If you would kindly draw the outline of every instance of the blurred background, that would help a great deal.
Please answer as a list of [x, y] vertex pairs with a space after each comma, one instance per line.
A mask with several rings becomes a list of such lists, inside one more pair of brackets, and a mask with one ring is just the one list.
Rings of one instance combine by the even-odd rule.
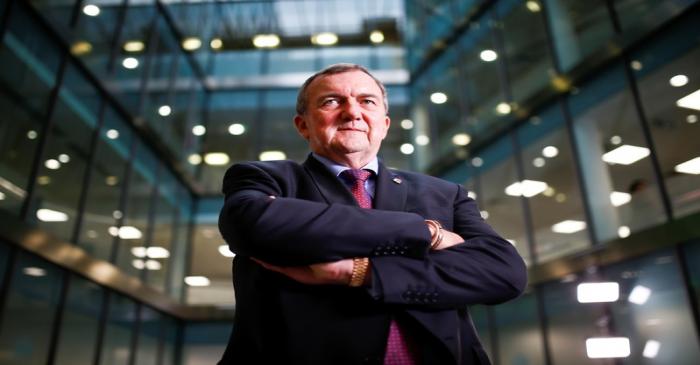
[[493, 364], [700, 364], [700, 122], [700, 3], [694, 0], [481, 0], [0, 0], [0, 364], [39, 364], [213, 364], [220, 358], [231, 330], [235, 304], [231, 281], [231, 256], [217, 229], [217, 217], [222, 204], [221, 181], [227, 166], [245, 160], [305, 159], [309, 150], [292, 125], [297, 89], [310, 74], [335, 62], [363, 64], [387, 85], [392, 126], [380, 156], [389, 167], [423, 172], [464, 185], [480, 205], [482, 216], [517, 248], [530, 267], [530, 287], [520, 299], [498, 306], [469, 308]]

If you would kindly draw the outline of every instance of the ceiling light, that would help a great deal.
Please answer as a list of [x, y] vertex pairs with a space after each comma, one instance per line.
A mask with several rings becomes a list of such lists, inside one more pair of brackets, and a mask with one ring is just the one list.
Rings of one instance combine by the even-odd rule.
[[614, 145], [618, 145], [622, 142], [622, 138], [620, 136], [616, 135], [615, 135], [610, 138], [610, 143]]
[[474, 191], [470, 190], [467, 192], [467, 196], [472, 199], [476, 199], [477, 195]]
[[550, 186], [549, 185], [542, 194], [548, 197], [551, 197], [555, 195], [556, 191], [555, 189]]
[[369, 37], [371, 42], [376, 44], [381, 43], [383, 42], [385, 38], [383, 33], [382, 32], [378, 30], [375, 30], [371, 32]]
[[36, 215], [38, 219], [44, 222], [63, 222], [68, 221], [69, 217], [66, 213], [54, 210], [44, 208], [37, 210]]
[[264, 151], [260, 153], [259, 158], [260, 161], [267, 161], [284, 160], [286, 159], [286, 155], [284, 152], [276, 150], [271, 150], [269, 151]]
[[208, 286], [210, 285], [210, 281], [207, 277], [203, 276], [188, 276], [184, 278], [185, 283], [190, 286]]
[[676, 101], [676, 105], [680, 107], [697, 110], [700, 110], [700, 88], [694, 92]]
[[89, 42], [83, 41], [78, 41], [71, 46], [71, 51], [70, 49], [71, 54], [76, 55], [74, 56], [79, 56], [87, 54], [92, 51], [92, 46]]
[[509, 114], [512, 110], [512, 108], [510, 104], [506, 102], [501, 102], [496, 106], [496, 110], [497, 114], [501, 115], [505, 115]]
[[526, 2], [526, 6], [530, 12], [538, 12], [542, 9], [537, 1], [530, 0]]
[[652, 292], [652, 290], [646, 287], [641, 285], [636, 285], [630, 293], [628, 298], [629, 302], [639, 305], [645, 304], [649, 298]]
[[33, 140], [37, 138], [38, 134], [37, 132], [33, 130], [29, 130], [27, 133], [27, 138], [31, 140]]
[[448, 99], [447, 95], [441, 92], [435, 92], [430, 95], [430, 99], [432, 103], [437, 104], [441, 104], [445, 103]]
[[700, 157], [696, 157], [692, 159], [677, 165], [674, 168], [675, 171], [681, 173], [697, 175], [700, 174]]
[[405, 143], [400, 146], [400, 151], [402, 154], [409, 155], [413, 153], [415, 149], [413, 145], [409, 143]]
[[45, 161], [45, 167], [52, 170], [56, 170], [60, 168], [61, 165], [59, 161], [55, 159], [49, 159]]
[[629, 203], [631, 200], [631, 194], [623, 192], [612, 191], [609, 196], [611, 204], [615, 207], [618, 207], [625, 204]]
[[613, 302], [617, 301], [619, 298], [619, 284], [616, 282], [597, 282], [595, 283], [582, 283], [577, 286], [577, 299], [579, 303], [590, 303]]
[[629, 227], [627, 226], [620, 226], [618, 229], [618, 237], [623, 238], [628, 238], [631, 233], [631, 231]]
[[421, 135], [416, 136], [415, 139], [416, 144], [423, 146], [427, 145], [430, 143], [430, 139], [428, 136], [424, 135], [421, 134]]
[[100, 8], [97, 6], [93, 4], [88, 4], [83, 7], [83, 13], [89, 16], [93, 16], [92, 17], [96, 16], [100, 14]]
[[570, 234], [578, 232], [586, 228], [586, 223], [582, 221], [574, 220], [565, 220], [563, 221], [552, 225], [551, 230], [556, 233], [566, 234]]
[[487, 49], [480, 52], [480, 59], [486, 62], [490, 62], [494, 61], [498, 58], [498, 54], [494, 51], [490, 49]]
[[649, 148], [630, 145], [625, 144], [617, 148], [602, 155], [602, 160], [610, 164], [616, 164], [629, 165], [638, 161], [646, 157], [650, 154]]
[[136, 58], [132, 57], [126, 57], [122, 62], [123, 67], [127, 69], [135, 69], [139, 66], [139, 62]]
[[58, 157], [58, 161], [62, 163], [68, 163], [70, 160], [70, 156], [66, 154], [60, 154]]
[[218, 247], [219, 254], [220, 253], [222, 256], [227, 257], [234, 257], [235, 255], [230, 249], [228, 245], [227, 244], [223, 244]]
[[202, 43], [200, 39], [196, 37], [187, 37], [182, 40], [182, 48], [185, 50], [189, 51], [193, 51], [198, 49], [201, 47]]
[[172, 111], [172, 109], [170, 106], [166, 105], [163, 105], [158, 108], [158, 114], [161, 116], [165, 117], [170, 115]]
[[483, 164], [483, 159], [479, 157], [474, 157], [476, 158], [471, 159], [471, 164], [475, 167], [481, 167]]
[[643, 66], [643, 65], [640, 61], [636, 60], [634, 60], [631, 62], [631, 66], [633, 70], [638, 71], [642, 70]]
[[671, 86], [676, 87], [681, 87], [686, 85], [689, 81], [688, 77], [685, 75], [680, 74], [674, 76], [670, 78], [669, 82]]
[[130, 249], [131, 254], [136, 257], [141, 258], [145, 258], [147, 255], [146, 247], [140, 246], [135, 246]]
[[528, 198], [532, 197], [545, 191], [548, 187], [547, 183], [541, 181], [529, 180], [526, 179], [521, 182], [517, 182], [513, 183], [505, 188], [505, 194], [512, 196], [524, 196]]
[[202, 125], [194, 125], [192, 129], [192, 133], [197, 136], [201, 136], [205, 134], [206, 132], [206, 128]]
[[328, 46], [336, 44], [338, 41], [338, 36], [331, 32], [322, 32], [312, 36], [311, 39], [312, 44], [323, 46]]
[[242, 135], [245, 131], [245, 126], [239, 123], [234, 123], [229, 126], [228, 131], [231, 135]]
[[0, 192], [0, 200], [5, 200], [6, 196], [3, 192]]
[[157, 246], [151, 246], [146, 249], [146, 254], [149, 258], [158, 259], [163, 258], [167, 258], [170, 256], [169, 252], [166, 248]]
[[565, 202], [567, 198], [565, 194], [563, 193], [559, 193], [555, 195], [555, 200], [560, 203], [561, 203]]
[[548, 158], [552, 158], [557, 156], [559, 152], [558, 148], [554, 146], [547, 146], [543, 148], [542, 152], [543, 156]]
[[661, 346], [660, 342], [653, 340], [648, 340], [645, 344], [643, 351], [643, 355], [645, 358], [649, 358], [651, 359], [655, 358], [658, 354]]
[[36, 267], [25, 267], [24, 269], [23, 267], [23, 272], [25, 275], [37, 277], [42, 277], [46, 275], [46, 270], [42, 268]]
[[540, 168], [544, 166], [546, 162], [544, 158], [540, 157], [537, 157], [533, 159], [533, 166]]
[[111, 129], [106, 132], [106, 134], [107, 138], [112, 139], [117, 139], [119, 136], [119, 132], [117, 131], [119, 130]]
[[204, 162], [209, 165], [216, 166], [224, 165], [228, 164], [230, 160], [228, 155], [226, 153], [220, 152], [211, 152], [213, 153], [209, 153], [205, 154], [204, 158]]
[[469, 134], [463, 133], [458, 133], [460, 134], [455, 134], [452, 138], [452, 143], [455, 145], [460, 146], [464, 146], [468, 145], [471, 141], [471, 138]]
[[118, 228], [118, 232], [117, 234], [120, 238], [125, 240], [130, 239], [138, 239], [142, 238], [142, 232], [137, 228], [133, 226], [125, 226]]
[[401, 129], [402, 128], [405, 130], [411, 130], [414, 126], [414, 122], [409, 119], [405, 119], [400, 122]]
[[686, 117], [686, 119], [687, 123], [692, 124], [696, 123], [698, 120], [698, 116], [693, 114], [691, 114]]
[[588, 338], [586, 341], [586, 351], [588, 358], [624, 358], [630, 356], [631, 353], [630, 348], [630, 342], [628, 338], [624, 337], [601, 337], [597, 338]]
[[133, 260], [132, 261], [132, 266], [139, 270], [143, 270], [145, 267], [145, 263], [143, 260], [139, 259], [135, 259]]
[[217, 50], [222, 48], [223, 46], [223, 41], [219, 38], [213, 38], [210, 42], [210, 47], [213, 49]]
[[51, 182], [51, 178], [49, 176], [45, 176], [39, 176], [37, 179], [37, 183], [40, 185], [47, 185]]
[[253, 37], [253, 43], [255, 47], [260, 48], [272, 48], [277, 47], [280, 43], [280, 38], [275, 34], [260, 34]]
[[144, 50], [145, 46], [143, 42], [138, 40], [132, 40], [124, 43], [123, 47], [124, 51], [129, 52], [140, 52]]
[[116, 219], [121, 219], [123, 217], [123, 213], [119, 210], [114, 210], [112, 213], [113, 218]]
[[106, 185], [111, 186], [115, 186], [118, 182], [118, 178], [115, 176], [107, 176], [105, 179], [105, 181]]
[[155, 260], [147, 260], [145, 263], [145, 268], [149, 270], [159, 270], [162, 268], [162, 264], [159, 262]]
[[197, 154], [190, 154], [188, 157], [188, 162], [193, 165], [198, 165], [202, 162], [202, 158], [201, 155]]
[[488, 219], [489, 217], [489, 212], [485, 210], [481, 210], [480, 213], [481, 217], [484, 219]]

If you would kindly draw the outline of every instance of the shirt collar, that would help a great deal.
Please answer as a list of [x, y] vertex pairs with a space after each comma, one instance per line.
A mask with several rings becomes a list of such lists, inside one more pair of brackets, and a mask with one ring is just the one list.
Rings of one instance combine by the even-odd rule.
[[[327, 158], [312, 152], [312, 156], [322, 163], [325, 166], [336, 176], [339, 176], [341, 172], [350, 169], [349, 167], [339, 164]], [[375, 156], [371, 161], [361, 168], [374, 172], [374, 176], [378, 176], [378, 158]]]

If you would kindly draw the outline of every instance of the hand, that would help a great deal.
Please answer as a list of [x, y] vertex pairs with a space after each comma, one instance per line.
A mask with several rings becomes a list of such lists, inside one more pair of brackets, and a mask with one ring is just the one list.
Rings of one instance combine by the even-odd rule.
[[[465, 240], [459, 235], [453, 232], [447, 230], [443, 228], [442, 231], [443, 237], [440, 243], [435, 247], [431, 249], [435, 250], [442, 250], [464, 242]], [[432, 238], [434, 238], [437, 233], [434, 226], [428, 223], [428, 228], [430, 232]]]
[[331, 284], [342, 285], [346, 285], [350, 282], [350, 278], [352, 274], [353, 264], [353, 259], [343, 259], [338, 261], [332, 262], [313, 264], [305, 266], [278, 266], [270, 264], [252, 257], [251, 259], [262, 266], [266, 269], [280, 273], [296, 281], [304, 284], [315, 285]]

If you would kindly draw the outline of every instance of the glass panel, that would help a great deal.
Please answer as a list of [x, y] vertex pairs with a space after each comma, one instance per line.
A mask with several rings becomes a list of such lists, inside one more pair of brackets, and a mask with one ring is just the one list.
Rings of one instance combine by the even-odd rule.
[[689, 244], [684, 247], [685, 258], [689, 273], [691, 287], [694, 289], [691, 295], [694, 295], [696, 299], [696, 303], [700, 303], [700, 265], [695, 264], [700, 261], [700, 242], [694, 242], [696, 243]]
[[54, 320], [61, 288], [62, 273], [58, 268], [35, 256], [21, 251], [17, 257], [11, 280], [1, 321], [2, 325], [0, 329], [0, 351], [3, 365], [43, 365], [47, 363], [47, 358], [52, 325]]
[[103, 299], [103, 290], [93, 282], [71, 275], [59, 336], [57, 351], [54, 364], [63, 365], [93, 365], [97, 342], [98, 321], [100, 317]]
[[[535, 239], [535, 249], [538, 261], [542, 262], [585, 249], [590, 245], [588, 231], [585, 225], [586, 220], [574, 163], [573, 151], [570, 145], [566, 126], [559, 103], [532, 117], [517, 133], [522, 152], [525, 180], [547, 183], [547, 187], [542, 191], [528, 200]], [[565, 221], [583, 222], [583, 228], [574, 231], [557, 229]]]
[[572, 69], [588, 56], [597, 52], [610, 40], [614, 33], [608, 10], [604, 0], [591, 0], [587, 1], [569, 0], [544, 0], [544, 4], [547, 8], [549, 24], [553, 38], [554, 48], [557, 54], [560, 68], [565, 72]]
[[94, 257], [108, 261], [112, 259], [112, 250], [115, 230], [123, 215], [119, 207], [132, 140], [131, 130], [125, 125], [120, 116], [110, 108], [107, 108], [104, 117], [104, 122], [100, 132], [95, 153], [95, 158], [87, 193], [86, 207], [82, 222], [82, 227], [78, 241], [79, 245]]
[[97, 126], [100, 100], [99, 95], [78, 70], [70, 65], [66, 71], [63, 84], [52, 116], [53, 124], [49, 133], [38, 173], [36, 190], [33, 198], [30, 219], [38, 219], [38, 225], [65, 240], [73, 242], [79, 199], [83, 189], [82, 185], [90, 153], [90, 146], [94, 131]]
[[146, 282], [153, 287], [165, 293], [166, 277], [170, 271], [171, 256], [173, 248], [174, 220], [177, 214], [176, 209], [176, 182], [173, 176], [162, 168], [159, 179], [153, 226], [150, 241], [145, 243], [149, 246], [147, 253], [147, 257], [144, 256], [146, 272]]
[[[169, 317], [163, 316], [162, 320], [163, 330], [162, 329], [163, 337], [163, 341], [161, 359], [159, 363], [165, 365], [176, 364], [175, 359], [175, 352], [178, 345], [177, 341], [179, 329], [179, 323], [174, 319]], [[223, 354], [222, 350], [221, 354]]]
[[185, 297], [184, 277], [189, 274], [186, 272], [192, 259], [189, 245], [190, 239], [190, 230], [192, 218], [192, 197], [189, 192], [185, 187], [178, 184], [176, 193], [177, 213], [174, 232], [175, 232], [175, 238], [172, 245], [170, 261], [171, 262], [170, 271], [168, 275], [168, 286], [168, 293], [173, 299], [184, 303]]
[[[124, 57], [119, 57], [110, 64], [110, 60], [113, 56], [117, 56], [116, 52], [123, 52], [123, 44], [119, 44], [114, 50], [113, 45], [115, 41], [117, 25], [126, 10], [122, 4], [128, 1], [116, 1], [112, 3], [102, 2], [97, 3], [83, 2], [83, 9], [88, 5], [99, 6], [99, 14], [95, 16], [88, 15], [85, 10], [79, 12], [75, 28], [71, 30], [71, 53], [82, 61], [99, 79], [109, 80], [111, 68], [121, 68]], [[130, 24], [126, 24], [127, 31], [131, 30]]]
[[315, 71], [315, 63], [317, 54], [315, 49], [288, 49], [284, 50], [273, 50], [269, 51], [268, 61], [269, 63], [269, 73], [272, 74], [299, 72], [305, 72], [310, 73]]
[[148, 232], [149, 217], [154, 189], [157, 165], [155, 158], [143, 144], [139, 143], [136, 152], [136, 156], [132, 161], [128, 188], [126, 208], [124, 214], [123, 226], [117, 231], [120, 239], [116, 262], [118, 266], [127, 273], [134, 276], [141, 277], [140, 271], [145, 268], [140, 264], [144, 261], [139, 259], [146, 255], [143, 251], [146, 246], [146, 236]]
[[491, 341], [491, 337], [492, 335], [488, 311], [489, 307], [480, 305], [470, 307], [469, 310], [473, 323], [484, 349], [490, 358], [493, 359], [493, 349]]
[[663, 1], [647, 0], [614, 0], [613, 2], [624, 34], [631, 38], [637, 38], [642, 36], [656, 28], [660, 25], [676, 16], [685, 10], [698, 0], [667, 0]]
[[[643, 135], [632, 97], [627, 88], [623, 70], [619, 66], [601, 74], [593, 81], [580, 87], [578, 92], [570, 98], [571, 111], [574, 118], [574, 131], [582, 167], [582, 173], [591, 210], [595, 213], [592, 217], [598, 241], [603, 242], [619, 237], [623, 237], [666, 220], [649, 156], [650, 152]], [[569, 225], [571, 231], [575, 225]]]
[[183, 364], [194, 365], [204, 365], [215, 364], [220, 360], [228, 341], [231, 330], [231, 323], [185, 323], [184, 328], [183, 359]]
[[60, 53], [42, 31], [37, 30], [38, 26], [24, 11], [22, 6], [15, 6], [13, 15], [9, 17], [9, 24], [0, 46], [0, 83], [0, 126], [0, 208], [18, 215], [25, 199], [30, 171], [35, 155], [43, 123], [46, 117], [50, 93], [54, 85], [59, 62], [61, 58]]
[[3, 289], [4, 279], [8, 269], [8, 262], [10, 253], [12, 248], [0, 240], [0, 293]]
[[544, 348], [538, 318], [536, 297], [532, 294], [525, 294], [518, 299], [493, 307], [495, 318], [499, 347], [499, 361], [503, 364], [544, 364]]
[[109, 312], [105, 329], [105, 332], [99, 365], [126, 365], [130, 364], [131, 346], [134, 324], [135, 326], [135, 313], [136, 307], [133, 301], [125, 297], [112, 292], [109, 297]]
[[161, 314], [146, 306], [141, 306], [141, 320], [139, 328], [140, 330], [138, 340], [136, 363], [140, 365], [156, 365], [157, 363], [159, 348], [159, 340], [162, 335], [163, 328], [162, 323]]
[[638, 82], [640, 96], [646, 117], [649, 122], [664, 180], [676, 217], [684, 216], [700, 210], [700, 145], [697, 140], [700, 135], [700, 104], [681, 106], [677, 104], [683, 98], [693, 93], [700, 94], [700, 71], [697, 66], [700, 62], [700, 42], [695, 35], [700, 16], [696, 12], [695, 16], [678, 24], [676, 28], [664, 34], [646, 48], [634, 55], [634, 60], [631, 64]]
[[551, 61], [544, 21], [540, 11], [541, 7], [536, 1], [506, 0], [500, 0], [496, 6], [496, 14], [499, 19], [498, 34], [502, 37], [509, 80], [511, 86], [512, 102], [523, 104], [536, 93], [549, 86], [550, 75], [555, 74]]
[[520, 187], [516, 171], [510, 137], [506, 136], [478, 156], [471, 160], [472, 164], [479, 168], [480, 174], [480, 201], [483, 217], [500, 235], [513, 243], [527, 264], [531, 264], [525, 229], [521, 194], [530, 195], [532, 189]]

